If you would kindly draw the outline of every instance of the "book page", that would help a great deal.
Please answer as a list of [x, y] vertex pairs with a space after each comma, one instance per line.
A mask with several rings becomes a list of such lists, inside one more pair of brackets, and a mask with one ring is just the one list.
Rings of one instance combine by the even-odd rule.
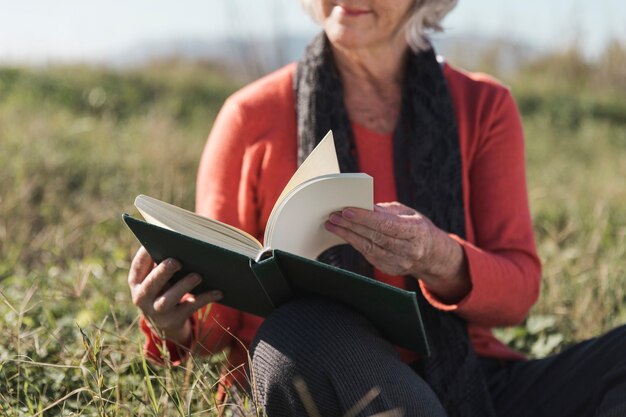
[[330, 174], [338, 174], [340, 171], [336, 153], [332, 131], [329, 131], [325, 136], [318, 144], [296, 171], [279, 196], [270, 215], [270, 219], [277, 206], [280, 205], [286, 195], [299, 185], [313, 178]]
[[135, 205], [147, 222], [188, 236], [206, 242], [243, 254], [251, 258], [255, 258], [263, 248], [260, 242], [251, 235], [239, 229], [213, 219], [209, 219], [192, 212], [145, 195], [138, 195], [135, 200]]
[[293, 189], [275, 209], [275, 215], [268, 221], [265, 244], [272, 249], [278, 249], [310, 259], [314, 259], [325, 250], [333, 246], [345, 243], [341, 238], [326, 230], [324, 225], [330, 213], [341, 210], [346, 207], [356, 207], [369, 210], [373, 210], [373, 180], [371, 176], [361, 173], [342, 173], [321, 176], [309, 180]]

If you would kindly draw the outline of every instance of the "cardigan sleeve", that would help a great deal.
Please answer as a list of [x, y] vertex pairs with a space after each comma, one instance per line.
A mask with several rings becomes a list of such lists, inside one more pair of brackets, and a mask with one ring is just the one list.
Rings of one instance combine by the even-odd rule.
[[[251, 156], [249, 142], [249, 120], [245, 120], [242, 109], [236, 100], [231, 97], [224, 104], [213, 126], [199, 164], [196, 188], [196, 213], [226, 223], [259, 237], [256, 197], [256, 177], [249, 167], [251, 158], [256, 162], [256, 156]], [[243, 315], [241, 311], [216, 303], [199, 310], [196, 315], [198, 326], [197, 341], [205, 354], [217, 353], [227, 347], [237, 350], [241, 348], [238, 336], [242, 327]]]
[[[241, 200], [251, 200], [241, 185], [243, 176], [242, 169], [246, 147], [244, 141], [245, 136], [240, 109], [230, 98], [225, 102], [216, 119], [201, 157], [198, 172], [196, 188], [196, 213], [254, 233], [246, 223], [250, 223], [249, 206], [254, 202]], [[241, 325], [241, 312], [217, 303], [213, 303], [198, 310], [192, 317], [193, 336], [189, 346], [178, 347], [167, 341], [164, 343], [142, 320], [140, 328], [147, 335], [144, 350], [151, 359], [161, 361], [162, 346], [166, 347], [173, 365], [179, 363], [185, 358], [186, 352], [191, 351], [205, 355], [218, 353], [233, 343]]]
[[457, 304], [447, 305], [440, 300], [420, 282], [423, 293], [432, 305], [438, 308], [455, 312], [470, 323], [489, 327], [513, 325], [523, 321], [539, 295], [541, 266], [536, 251], [528, 203], [526, 182], [523, 129], [517, 107], [509, 91], [501, 86], [491, 106], [485, 106], [472, 155], [469, 164], [468, 177], [470, 220], [474, 229], [474, 243], [451, 235], [462, 247], [466, 258], [472, 287], [469, 294]]

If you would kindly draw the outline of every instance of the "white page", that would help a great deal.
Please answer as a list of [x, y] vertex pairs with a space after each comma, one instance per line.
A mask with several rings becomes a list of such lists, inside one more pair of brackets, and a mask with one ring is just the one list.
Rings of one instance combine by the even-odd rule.
[[262, 245], [251, 235], [230, 225], [211, 219], [206, 218], [195, 213], [148, 196], [138, 195], [135, 200], [136, 207], [147, 222], [194, 238], [226, 248], [253, 258], [257, 256], [262, 249]]
[[299, 167], [281, 193], [277, 200], [270, 216], [270, 219], [277, 206], [281, 204], [282, 199], [293, 189], [299, 185], [313, 178], [330, 174], [336, 174], [340, 172], [339, 166], [336, 153], [332, 131], [329, 131]]
[[323, 251], [333, 246], [346, 243], [341, 238], [325, 229], [324, 224], [332, 212], [339, 211], [346, 207], [356, 207], [369, 210], [373, 210], [373, 180], [371, 176], [361, 173], [344, 173], [327, 175], [307, 181], [294, 189], [284, 200], [280, 205], [275, 207], [276, 215], [267, 226], [265, 246], [274, 249], [278, 249], [311, 259], [315, 259]]

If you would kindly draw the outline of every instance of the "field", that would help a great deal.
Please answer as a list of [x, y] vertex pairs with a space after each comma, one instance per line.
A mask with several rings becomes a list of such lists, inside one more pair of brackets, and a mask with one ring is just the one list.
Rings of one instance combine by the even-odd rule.
[[[185, 370], [150, 365], [141, 354], [142, 338], [137, 327], [137, 311], [130, 301], [125, 275], [137, 244], [121, 222], [121, 212], [133, 212], [132, 201], [139, 192], [152, 195], [192, 209], [197, 161], [214, 117], [224, 99], [240, 85], [209, 64], [171, 61], [125, 71], [75, 66], [32, 68], [0, 68], [0, 332], [0, 416], [45, 415], [130, 416], [191, 415], [214, 408], [213, 394], [218, 359], [194, 358]], [[497, 331], [504, 341], [536, 358], [626, 322], [626, 167], [626, 49], [614, 43], [595, 64], [586, 61], [573, 51], [538, 59], [505, 78], [519, 104], [525, 124], [530, 201], [539, 251], [544, 265], [542, 297], [522, 326]], [[497, 74], [487, 60], [482, 66]]]

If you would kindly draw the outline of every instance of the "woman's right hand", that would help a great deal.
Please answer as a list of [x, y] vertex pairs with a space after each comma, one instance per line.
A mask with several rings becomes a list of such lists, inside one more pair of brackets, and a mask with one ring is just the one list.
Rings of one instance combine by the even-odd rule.
[[128, 278], [133, 303], [141, 310], [151, 327], [156, 328], [165, 338], [181, 345], [187, 345], [192, 337], [191, 323], [189, 319], [196, 310], [211, 302], [218, 301], [223, 297], [220, 291], [213, 291], [195, 295], [188, 293], [201, 282], [201, 277], [197, 274], [190, 274], [171, 286], [168, 282], [175, 272], [181, 268], [181, 264], [177, 261], [170, 258], [156, 265], [146, 250], [142, 246], [133, 259]]

